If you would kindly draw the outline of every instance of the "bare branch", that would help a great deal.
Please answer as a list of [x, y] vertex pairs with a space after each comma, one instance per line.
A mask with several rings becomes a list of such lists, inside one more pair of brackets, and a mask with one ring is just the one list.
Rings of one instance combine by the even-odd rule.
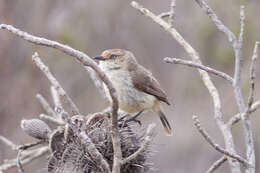
[[245, 111], [245, 105], [242, 94], [240, 84], [241, 73], [242, 55], [242, 51], [241, 51], [243, 43], [244, 22], [245, 17], [244, 14], [244, 8], [241, 8], [240, 17], [240, 21], [241, 25], [239, 39], [237, 43], [237, 41], [235, 42], [233, 47], [235, 54], [235, 65], [234, 80], [233, 85], [235, 93], [236, 100], [240, 113], [246, 112]]
[[230, 29], [225, 26], [219, 19], [215, 12], [210, 8], [204, 0], [195, 0], [198, 4], [206, 13], [216, 26], [218, 30], [224, 33], [228, 38], [229, 42], [231, 42], [233, 46], [234, 45], [236, 41], [236, 38], [234, 34], [230, 30]]
[[38, 93], [37, 95], [36, 93], [36, 97], [40, 103], [42, 107], [46, 112], [48, 114], [54, 117], [58, 117], [57, 116], [55, 112], [51, 107], [47, 101], [42, 95]]
[[255, 72], [256, 66], [256, 61], [258, 58], [258, 49], [260, 42], [256, 42], [254, 48], [253, 55], [251, 60], [250, 71], [250, 87], [251, 85], [248, 99], [248, 107], [249, 109], [252, 105], [254, 101], [254, 97], [255, 81], [256, 76]]
[[242, 45], [239, 46], [242, 48], [243, 41], [243, 37], [245, 25], [244, 20], [245, 22], [245, 13], [244, 8], [245, 8], [242, 4], [240, 7], [240, 35], [239, 33], [238, 43]]
[[171, 27], [172, 27], [175, 17], [175, 12], [176, 4], [176, 0], [172, 0], [170, 6], [170, 13], [169, 17], [168, 22], [170, 26]]
[[86, 69], [84, 70], [87, 70], [90, 75], [91, 78], [95, 85], [98, 89], [101, 95], [101, 97], [102, 95], [104, 99], [108, 100], [107, 95], [106, 97], [105, 91], [103, 86], [103, 82], [102, 81], [97, 74], [93, 69], [87, 66], [83, 67]]
[[19, 150], [17, 156], [16, 165], [17, 163], [18, 172], [20, 173], [24, 173], [24, 170], [22, 166], [20, 158], [21, 156], [22, 150]]
[[11, 148], [11, 149], [17, 151], [18, 149], [18, 153], [17, 158], [11, 160], [7, 160], [1, 165], [0, 166], [0, 173], [13, 167], [18, 166], [19, 172], [21, 173], [22, 169], [22, 164], [26, 164], [39, 157], [43, 155], [48, 152], [48, 147], [43, 147], [33, 150], [28, 151], [21, 154], [21, 150], [20, 149], [28, 148], [30, 146], [34, 146], [39, 144], [43, 142], [44, 141], [39, 141], [36, 143], [35, 143], [28, 145], [19, 146], [13, 143], [13, 142], [2, 136], [0, 136], [0, 141], [1, 141]]
[[132, 154], [128, 157], [122, 160], [122, 164], [121, 162], [122, 165], [134, 159], [142, 152], [147, 149], [147, 148], [150, 144], [152, 140], [153, 131], [156, 125], [154, 124], [150, 124], [147, 129], [146, 132], [145, 136], [144, 141], [142, 144], [142, 145], [136, 152]]
[[222, 157], [211, 165], [211, 166], [207, 171], [206, 173], [212, 173], [217, 169], [224, 163], [225, 163], [226, 160], [227, 162], [227, 158], [228, 157], [224, 156]]
[[50, 89], [52, 97], [55, 107], [55, 108], [58, 107], [63, 107], [61, 102], [60, 95], [58, 92], [57, 88], [56, 90], [54, 86], [51, 86]]
[[1, 141], [13, 150], [17, 150], [18, 146], [11, 141], [5, 137], [0, 135], [0, 141]]
[[208, 72], [218, 76], [221, 77], [226, 80], [232, 84], [233, 82], [233, 78], [229, 76], [229, 75], [225, 73], [209, 67], [205, 66], [201, 64], [193, 63], [195, 62], [179, 59], [175, 58], [171, 58], [168, 57], [164, 58], [164, 61], [168, 63], [172, 63], [177, 64], [186, 65], [191, 67], [198, 68], [200, 69]]
[[70, 105], [72, 114], [74, 115], [76, 114], [80, 114], [79, 110], [72, 100], [65, 91], [56, 79], [52, 74], [49, 69], [41, 60], [37, 52], [35, 52], [35, 53], [32, 57], [33, 62], [37, 65], [38, 68], [44, 73], [51, 83], [54, 86], [58, 93], [61, 97], [64, 102], [64, 103], [68, 103]]
[[244, 131], [246, 148], [246, 154], [248, 162], [252, 165], [252, 167], [245, 170], [246, 173], [255, 173], [255, 154], [253, 138], [251, 123], [249, 116], [249, 108], [246, 108], [241, 89], [240, 84], [241, 73], [242, 55], [243, 36], [244, 28], [244, 21], [245, 17], [244, 12], [244, 8], [245, 7], [241, 6], [240, 11], [240, 22], [241, 27], [240, 31], [239, 40], [237, 46], [233, 46], [233, 47], [235, 54], [235, 66], [234, 81], [233, 88], [234, 86], [235, 96], [236, 100], [241, 117]]
[[[31, 161], [36, 159], [42, 156], [48, 152], [49, 150], [47, 146], [45, 146], [34, 150], [26, 151], [28, 152], [23, 152], [21, 156], [21, 164], [25, 165], [31, 162]], [[16, 166], [17, 164], [17, 159], [13, 159], [9, 160], [6, 160], [4, 164], [0, 165], [0, 173], [2, 170], [2, 172]]]
[[[241, 116], [239, 112], [238, 114], [237, 114], [230, 118], [228, 122], [225, 124], [228, 124], [226, 125], [230, 127], [237, 123], [241, 120]], [[255, 102], [254, 102], [251, 107], [248, 111], [248, 114], [250, 114], [254, 112], [259, 108], [260, 108], [260, 100], [259, 100]]]
[[20, 30], [10, 25], [2, 24], [0, 24], [0, 29], [4, 29], [7, 30], [12, 33], [29, 42], [39, 45], [41, 45], [54, 48], [59, 50], [69, 55], [74, 57], [85, 66], [89, 66], [90, 67], [97, 73], [99, 78], [105, 83], [109, 91], [110, 95], [112, 99], [112, 126], [111, 133], [113, 145], [114, 153], [113, 169], [114, 173], [116, 173], [120, 171], [120, 164], [122, 157], [121, 149], [120, 144], [120, 139], [118, 131], [117, 113], [118, 109], [118, 103], [116, 91], [111, 82], [101, 69], [98, 66], [91, 58], [85, 54], [66, 45], [61, 44], [55, 41], [52, 41], [47, 39], [34, 36]]
[[241, 163], [246, 167], [251, 167], [251, 165], [243, 158], [236, 154], [231, 153], [228, 151], [224, 149], [217, 144], [213, 140], [205, 130], [206, 129], [203, 129], [197, 116], [193, 116], [192, 118], [194, 122], [194, 124], [198, 130], [208, 143], [214, 148], [221, 153], [226, 155], [227, 156], [237, 160]]
[[45, 114], [41, 114], [39, 115], [40, 119], [44, 120], [44, 121], [53, 123], [57, 125], [64, 125], [64, 122], [60, 120], [57, 119]]
[[[241, 90], [240, 83], [241, 74], [242, 50], [243, 41], [244, 25], [245, 16], [244, 11], [244, 6], [241, 6], [240, 11], [240, 32], [238, 40], [237, 39], [231, 30], [224, 25], [218, 18], [214, 11], [210, 8], [204, 0], [196, 0], [196, 1], [199, 5], [206, 13], [214, 23], [218, 29], [220, 31], [224, 33], [228, 38], [228, 39], [232, 44], [233, 49], [235, 54], [235, 65], [234, 80], [233, 84], [235, 95], [236, 100], [239, 110], [241, 117], [242, 115], [244, 134], [245, 132], [245, 138], [247, 154], [247, 158], [250, 163], [254, 167], [255, 167], [255, 155], [253, 139], [251, 124], [245, 105]], [[255, 172], [254, 168], [249, 168], [247, 170], [246, 168], [246, 173], [253, 173]]]
[[101, 167], [103, 172], [107, 173], [111, 173], [109, 166], [109, 165], [105, 159], [104, 159], [102, 155], [97, 149], [91, 140], [84, 131], [79, 133], [81, 141], [85, 144], [85, 145], [88, 149], [89, 153], [90, 153], [92, 158], [97, 162], [95, 163], [99, 163]]
[[[230, 128], [226, 128], [226, 126], [223, 120], [223, 117], [221, 109], [221, 104], [220, 97], [218, 91], [212, 81], [210, 77], [206, 71], [199, 69], [198, 68], [199, 73], [213, 100], [214, 105], [215, 119], [217, 123], [217, 124], [221, 131], [224, 138], [225, 144], [228, 151], [234, 154], [236, 153], [235, 149], [232, 135], [231, 130]], [[141, 6], [141, 5], [134, 1], [130, 4], [144, 15], [152, 20], [159, 25], [173, 37], [185, 50], [189, 55], [194, 63], [201, 64], [202, 64], [199, 55], [195, 50], [179, 33], [175, 28], [169, 26], [169, 24], [163, 20], [147, 9]], [[239, 163], [238, 162], [231, 159], [229, 159], [229, 163], [233, 172], [239, 173], [241, 172]]]

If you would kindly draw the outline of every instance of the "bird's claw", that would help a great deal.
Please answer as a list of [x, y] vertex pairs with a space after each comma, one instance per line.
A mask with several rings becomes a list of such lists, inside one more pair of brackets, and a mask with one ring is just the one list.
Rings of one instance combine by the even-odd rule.
[[135, 116], [130, 118], [126, 120], [125, 120], [124, 124], [128, 123], [132, 121], [138, 123], [141, 127], [142, 125], [142, 124], [140, 120], [137, 120]]
[[[141, 127], [142, 125], [142, 124], [140, 120], [137, 120], [137, 118], [143, 111], [143, 110], [139, 112], [130, 118], [128, 119], [123, 122], [123, 126], [127, 123], [131, 122], [132, 121], [138, 123]], [[130, 115], [125, 115], [127, 116], [123, 116], [123, 117], [119, 119], [119, 121], [122, 120], [128, 116]]]

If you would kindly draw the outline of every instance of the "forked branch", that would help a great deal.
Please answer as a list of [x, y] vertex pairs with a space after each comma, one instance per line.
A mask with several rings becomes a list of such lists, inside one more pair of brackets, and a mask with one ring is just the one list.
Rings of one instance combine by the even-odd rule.
[[193, 116], [192, 119], [193, 117], [194, 125], [195, 125], [197, 129], [208, 143], [214, 148], [221, 153], [227, 156], [237, 160], [241, 163], [246, 167], [252, 167], [245, 159], [240, 156], [236, 154], [231, 153], [228, 151], [224, 149], [217, 144], [216, 143], [209, 135], [203, 127], [202, 127], [200, 122], [197, 116]]

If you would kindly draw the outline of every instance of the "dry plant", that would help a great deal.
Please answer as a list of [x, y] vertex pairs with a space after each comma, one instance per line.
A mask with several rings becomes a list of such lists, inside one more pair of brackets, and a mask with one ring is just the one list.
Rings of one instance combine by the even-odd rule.
[[[2, 136], [0, 136], [0, 140], [12, 149], [18, 151], [17, 158], [11, 160], [7, 160], [3, 165], [0, 165], [0, 173], [12, 167], [18, 166], [19, 172], [24, 172], [21, 166], [49, 152], [48, 172], [104, 172], [108, 173], [131, 172], [144, 172], [150, 169], [146, 158], [150, 155], [149, 146], [152, 139], [153, 130], [155, 125], [149, 125], [145, 133], [136, 133], [133, 129], [132, 125], [125, 123], [124, 119], [117, 120], [119, 116], [123, 116], [118, 111], [118, 102], [116, 92], [110, 81], [93, 60], [84, 53], [67, 46], [54, 41], [32, 35], [22, 31], [10, 25], [0, 24], [0, 29], [8, 31], [21, 38], [34, 44], [50, 47], [56, 49], [76, 58], [90, 74], [97, 88], [102, 92], [102, 81], [108, 88], [113, 102], [110, 110], [101, 112], [86, 116], [83, 116], [75, 104], [52, 74], [46, 65], [45, 66], [36, 52], [33, 56], [33, 60], [51, 82], [51, 92], [54, 103], [54, 110], [41, 94], [36, 96], [47, 114], [40, 114], [41, 119], [23, 120], [21, 124], [22, 129], [29, 135], [40, 140], [36, 143], [19, 146]], [[220, 21], [216, 14], [204, 0], [195, 0], [216, 26], [219, 31], [224, 33], [232, 45], [235, 56], [235, 60], [234, 73], [233, 77], [225, 73], [203, 65], [199, 54], [183, 37], [174, 27], [176, 1], [172, 0], [170, 6], [170, 11], [157, 15], [145, 8], [135, 1], [131, 3], [133, 7], [162, 27], [167, 32], [181, 45], [188, 54], [191, 60], [187, 60], [165, 57], [164, 61], [168, 63], [179, 64], [197, 68], [204, 84], [208, 90], [212, 98], [214, 105], [214, 118], [224, 138], [225, 146], [221, 148], [202, 126], [197, 116], [193, 116], [194, 124], [197, 129], [209, 144], [217, 151], [224, 155], [210, 167], [207, 172], [212, 173], [217, 169], [227, 160], [232, 173], [242, 173], [241, 164], [244, 168], [246, 173], [255, 173], [255, 155], [251, 123], [249, 115], [255, 111], [260, 107], [260, 101], [254, 101], [255, 77], [255, 64], [257, 59], [259, 42], [255, 43], [250, 70], [250, 92], [247, 101], [243, 99], [240, 83], [242, 60], [242, 52], [245, 14], [244, 11], [244, 6], [241, 6], [240, 13], [240, 34], [236, 37], [234, 33]], [[224, 121], [219, 93], [212, 80], [209, 74], [213, 74], [222, 78], [230, 83], [233, 89], [239, 112], [226, 122]], [[246, 157], [244, 158], [236, 152], [231, 127], [241, 120], [243, 126], [246, 150]], [[51, 122], [57, 125], [57, 129], [51, 130], [45, 122]], [[64, 105], [69, 105], [69, 114], [63, 109]], [[27, 149], [40, 144], [45, 145], [35, 149]]]

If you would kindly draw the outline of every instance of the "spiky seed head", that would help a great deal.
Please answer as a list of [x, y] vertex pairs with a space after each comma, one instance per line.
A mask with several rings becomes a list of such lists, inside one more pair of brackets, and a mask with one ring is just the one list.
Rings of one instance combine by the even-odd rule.
[[[76, 120], [79, 121], [82, 119], [79, 117], [75, 117], [71, 119], [72, 124], [62, 128], [60, 127], [56, 130], [54, 130], [50, 138], [49, 143], [51, 154], [48, 165], [48, 172], [51, 173], [58, 173], [56, 172], [65, 173], [69, 172], [80, 173], [98, 173], [103, 172], [98, 162], [97, 164], [89, 152], [88, 147], [84, 143], [81, 138], [77, 129], [74, 129], [74, 125], [79, 123], [72, 123]], [[94, 145], [111, 167], [112, 167], [113, 163], [113, 146], [111, 136], [111, 116], [109, 116], [105, 113], [100, 112], [90, 115], [83, 119], [83, 124], [81, 130], [85, 132], [91, 140]], [[119, 130], [121, 145], [122, 154], [124, 158], [125, 158], [137, 151], [141, 146], [144, 139], [144, 133], [141, 131], [133, 130], [134, 126], [131, 125], [125, 122], [125, 119], [119, 119]], [[152, 151], [148, 148], [139, 154], [136, 158], [125, 164], [121, 168], [121, 173], [143, 173], [147, 172], [151, 170], [151, 166], [148, 162], [150, 156]]]
[[50, 135], [51, 131], [48, 125], [43, 121], [39, 119], [31, 119], [27, 120], [22, 120], [21, 122], [21, 126], [22, 130], [30, 136], [36, 138], [36, 139], [45, 140], [49, 138], [49, 133]]

